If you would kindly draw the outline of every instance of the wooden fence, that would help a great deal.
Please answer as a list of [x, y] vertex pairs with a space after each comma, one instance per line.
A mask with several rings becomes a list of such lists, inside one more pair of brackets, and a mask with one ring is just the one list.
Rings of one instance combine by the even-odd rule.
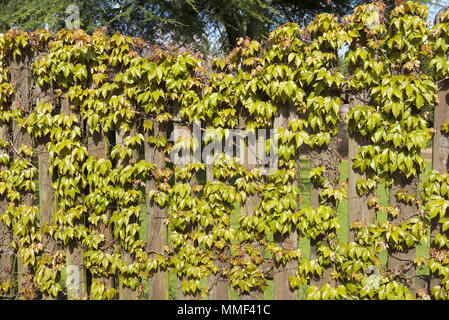
[[[447, 241], [449, 193], [448, 87], [447, 48], [449, 44], [449, 16], [441, 15], [439, 23], [430, 31], [425, 22], [428, 7], [405, 1], [393, 11], [390, 26], [385, 26], [381, 4], [362, 5], [342, 20], [327, 14], [320, 15], [304, 30], [294, 24], [284, 25], [271, 33], [267, 46], [245, 38], [225, 59], [218, 58], [209, 64], [198, 54], [178, 48], [159, 48], [120, 34], [108, 36], [97, 30], [92, 36], [78, 30], [20, 32], [13, 29], [1, 36], [0, 196], [0, 296], [6, 299], [175, 299], [264, 299], [447, 299]], [[348, 156], [342, 166], [337, 133], [342, 128], [339, 109], [344, 102], [348, 103]], [[208, 164], [199, 152], [212, 142], [232, 148], [227, 159], [217, 148], [212, 151], [215, 161]], [[433, 134], [432, 172], [427, 171], [420, 151], [429, 145]], [[275, 156], [261, 166], [253, 152], [264, 158], [268, 147]], [[346, 45], [350, 45], [345, 59], [337, 54]], [[347, 162], [347, 182], [339, 173]], [[433, 129], [426, 114], [434, 114]]]

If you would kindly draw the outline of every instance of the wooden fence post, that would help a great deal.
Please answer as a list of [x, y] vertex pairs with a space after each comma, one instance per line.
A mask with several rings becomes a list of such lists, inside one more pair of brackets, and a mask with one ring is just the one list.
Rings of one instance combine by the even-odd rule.
[[[108, 156], [109, 143], [108, 139], [103, 131], [100, 132], [96, 131], [93, 134], [89, 133], [88, 136], [88, 151], [89, 155], [96, 159], [106, 159]], [[104, 235], [105, 246], [102, 249], [105, 251], [109, 251], [112, 239], [112, 234], [110, 225], [104, 224], [101, 219], [99, 223], [98, 231]], [[113, 278], [109, 276], [103, 276], [99, 277], [98, 281], [104, 285], [105, 291], [114, 287]], [[112, 216], [109, 208], [106, 213], [107, 218], [108, 222]]]
[[[249, 149], [249, 137], [246, 135], [253, 134], [257, 132], [246, 134], [244, 130], [246, 126], [246, 120], [241, 114], [240, 119], [240, 126], [242, 127], [241, 132], [243, 136], [238, 138], [239, 139], [240, 155], [241, 164], [246, 171], [250, 172], [255, 169], [256, 165], [250, 159], [251, 155], [249, 154], [254, 151]], [[248, 195], [244, 203], [241, 208], [240, 214], [246, 216], [252, 216], [258, 204], [261, 199], [257, 189], [254, 194]], [[263, 300], [264, 292], [259, 290], [253, 290], [248, 294], [244, 294], [240, 296], [240, 300]], [[255, 241], [249, 245], [259, 250], [262, 250], [263, 255], [263, 249], [256, 238]]]
[[[119, 283], [119, 296], [120, 300], [131, 300], [137, 298], [137, 291], [127, 286], [123, 285], [123, 283]], [[116, 145], [120, 144], [124, 145], [126, 137], [131, 136], [136, 136], [136, 128], [133, 124], [129, 131], [125, 133], [119, 128], [116, 131]], [[136, 163], [138, 158], [138, 152], [134, 149], [130, 159], [126, 158], [122, 160], [119, 156], [117, 162], [117, 166], [120, 167], [120, 166], [125, 167], [129, 164], [130, 161]], [[125, 251], [123, 255], [123, 260], [127, 263], [131, 264], [134, 260], [133, 256]], [[137, 223], [136, 217], [132, 217], [128, 223]], [[116, 210], [120, 210], [117, 205]]]
[[[364, 226], [374, 223], [376, 216], [374, 210], [369, 209], [368, 200], [374, 196], [373, 191], [367, 194], [361, 195], [357, 189], [357, 180], [367, 176], [359, 171], [361, 170], [353, 168], [353, 158], [358, 155], [360, 149], [364, 142], [364, 137], [358, 132], [350, 132], [348, 129], [348, 215], [349, 233], [348, 242], [353, 242], [355, 239], [356, 231], [350, 228], [351, 225], [356, 222], [360, 222]], [[368, 98], [368, 92], [365, 91], [360, 93], [352, 95], [350, 98], [349, 105], [350, 110], [361, 105], [365, 105]]]
[[[449, 88], [449, 79], [443, 79], [438, 84], [438, 97], [439, 101], [434, 110], [434, 128], [436, 131], [433, 137], [432, 162], [432, 169], [437, 170], [441, 173], [448, 173], [449, 167], [449, 135], [445, 134], [441, 131], [441, 126], [445, 123], [449, 122], [449, 96], [448, 92]], [[439, 248], [434, 242], [436, 236], [441, 233], [441, 226], [439, 223], [439, 217], [438, 215], [431, 220], [431, 229], [430, 242], [431, 250]], [[440, 283], [441, 280], [437, 273], [430, 272], [430, 280], [429, 291]]]
[[[295, 300], [296, 298], [295, 291], [290, 288], [289, 281], [290, 276], [294, 276], [297, 266], [297, 261], [290, 261], [283, 265], [275, 263], [274, 268], [273, 280], [274, 284], [274, 299], [279, 300]], [[293, 228], [287, 235], [282, 235], [278, 233], [274, 234], [274, 238], [277, 244], [288, 252], [298, 248], [298, 236], [295, 225]], [[287, 130], [289, 127], [290, 114], [288, 106], [283, 105], [278, 107], [278, 113], [274, 121], [274, 129], [277, 134], [279, 128], [283, 127]], [[290, 180], [287, 185], [293, 185]]]
[[[32, 77], [31, 72], [31, 54], [29, 49], [22, 51], [22, 55], [13, 57], [10, 59], [9, 63], [11, 71], [11, 85], [15, 88], [15, 93], [12, 102], [12, 109], [18, 109], [29, 110], [32, 104], [31, 99], [31, 81]], [[12, 142], [13, 146], [17, 151], [23, 145], [28, 147], [32, 147], [32, 141], [30, 135], [26, 132], [25, 128], [21, 128], [14, 120], [12, 123]], [[17, 261], [18, 283], [18, 290], [24, 289], [32, 282], [30, 282], [33, 270], [30, 268], [18, 257]], [[32, 206], [33, 200], [33, 194], [29, 193], [21, 195], [20, 205], [28, 206]]]
[[[13, 274], [13, 267], [14, 255], [13, 251], [9, 246], [9, 245], [13, 238], [11, 230], [4, 224], [0, 221], [0, 282], [8, 281], [12, 284], [14, 279]], [[8, 141], [10, 133], [9, 130], [9, 124], [5, 122], [1, 121], [0, 124], [0, 140]], [[7, 211], [8, 206], [8, 202], [5, 195], [0, 198], [0, 215]], [[6, 166], [2, 165], [0, 167], [0, 172], [8, 169]], [[4, 296], [7, 297], [11, 295], [11, 291], [10, 293]], [[2, 153], [6, 153], [6, 151], [2, 151]]]
[[[68, 276], [71, 276], [71, 272], [76, 272], [79, 277], [73, 277], [73, 280], [78, 282], [67, 283], [67, 289], [68, 299], [80, 299], [88, 295], [87, 286], [87, 272], [85, 266], [84, 266], [83, 249], [82, 245], [79, 240], [73, 239], [69, 240], [65, 249], [66, 255], [66, 261]], [[64, 96], [65, 97], [60, 98], [61, 111], [65, 116], [69, 116], [74, 113], [71, 109], [68, 98]], [[79, 121], [82, 127], [82, 119], [78, 113], [77, 117]], [[80, 223], [85, 223], [85, 221], [81, 221]]]
[[[312, 150], [310, 155], [311, 169], [323, 166], [325, 167], [325, 177], [335, 185], [337, 185], [338, 175], [338, 153], [337, 149], [338, 147], [336, 137], [331, 137], [330, 141], [328, 146], [324, 146], [320, 148], [315, 148]], [[333, 284], [334, 282], [331, 275], [332, 269], [323, 266], [323, 272], [321, 277], [311, 279], [310, 284], [319, 288], [326, 284]], [[315, 209], [320, 206], [320, 192], [321, 188], [313, 183], [311, 183], [310, 202], [311, 207]], [[313, 260], [318, 258], [318, 251], [319, 243], [325, 239], [322, 237], [318, 237], [315, 239], [311, 239], [310, 244], [310, 259]], [[335, 203], [332, 201], [325, 204], [326, 205], [335, 208]]]
[[[229, 300], [229, 283], [227, 279], [222, 277], [221, 272], [226, 265], [226, 262], [219, 258], [217, 256], [214, 260], [215, 265], [220, 269], [216, 275], [212, 274], [209, 280], [209, 284], [211, 288], [208, 294], [210, 300]], [[214, 163], [206, 164], [206, 183], [214, 181], [214, 176], [213, 172], [214, 168]], [[229, 257], [229, 248], [224, 247], [221, 253]], [[203, 159], [205, 161], [209, 159]], [[216, 154], [210, 155], [215, 156]]]
[[[146, 196], [147, 235], [147, 250], [152, 253], [162, 254], [165, 246], [167, 245], [167, 226], [164, 221], [167, 217], [166, 209], [158, 205], [157, 202], [148, 200], [150, 199]], [[154, 300], [168, 300], [168, 273], [164, 270], [158, 269], [149, 280], [149, 299]], [[147, 142], [149, 135], [147, 132], [145, 135], [145, 162], [152, 163], [157, 167], [158, 172], [162, 171], [165, 167], [165, 153], [161, 148], [153, 147]], [[153, 121], [153, 137], [160, 138], [167, 140], [166, 129], [166, 124]], [[146, 185], [146, 195], [152, 190], [157, 190], [156, 182], [157, 178], [153, 177], [147, 180]]]
[[442, 173], [447, 173], [449, 169], [449, 136], [441, 132], [441, 126], [445, 123], [449, 122], [449, 96], [448, 92], [449, 88], [449, 79], [445, 79], [440, 81], [438, 85], [438, 97], [439, 101], [434, 110], [434, 128], [436, 131], [433, 137], [432, 162], [432, 169], [437, 170]]
[[[181, 135], [180, 136], [183, 140], [187, 140], [192, 139], [192, 129], [190, 125], [181, 124], [178, 122], [174, 124], [174, 132], [178, 131]], [[189, 146], [189, 150], [184, 150], [187, 154], [183, 153], [179, 160], [181, 163], [175, 163], [174, 166], [183, 167], [192, 162], [192, 151]], [[187, 278], [184, 276], [178, 279], [178, 300], [194, 300], [198, 297], [190, 295], [185, 295], [182, 290], [182, 282]], [[192, 176], [190, 180], [190, 186], [192, 187], [198, 183], [196, 173], [192, 173]], [[176, 117], [177, 121], [181, 121], [181, 117], [179, 113]], [[196, 229], [196, 227], [192, 225], [192, 231]], [[178, 141], [174, 141], [175, 144]], [[175, 181], [176, 184], [176, 178]]]
[[[396, 193], [401, 190], [407, 193], [412, 193], [416, 195], [418, 192], [418, 176], [414, 176], [407, 178], [400, 172], [394, 172], [393, 177], [394, 183], [390, 190], [389, 203], [399, 209], [399, 213], [394, 218], [389, 215], [389, 222], [393, 225], [398, 225], [405, 222], [418, 211], [417, 203], [410, 204], [406, 204], [401, 201], [398, 201], [396, 197]], [[415, 294], [417, 290], [414, 277], [416, 273], [416, 268], [412, 265], [416, 255], [416, 247], [411, 248], [407, 248], [403, 251], [398, 251], [391, 249], [388, 250], [388, 259], [387, 263], [389, 270], [400, 273], [407, 278], [412, 279], [413, 283], [410, 284], [410, 293]]]
[[[48, 135], [43, 135], [37, 139], [38, 168], [39, 198], [39, 211], [41, 231], [41, 238], [44, 254], [51, 256], [54, 254], [57, 249], [57, 243], [55, 239], [45, 231], [44, 233], [45, 228], [53, 225], [56, 205], [54, 190], [52, 186], [53, 180], [50, 171], [50, 155], [47, 149], [47, 144], [50, 140]], [[36, 84], [36, 93], [37, 97], [36, 102], [36, 107], [42, 104], [52, 103], [51, 98], [48, 92], [44, 91], [41, 87]], [[44, 299], [52, 299], [51, 295], [44, 294]]]

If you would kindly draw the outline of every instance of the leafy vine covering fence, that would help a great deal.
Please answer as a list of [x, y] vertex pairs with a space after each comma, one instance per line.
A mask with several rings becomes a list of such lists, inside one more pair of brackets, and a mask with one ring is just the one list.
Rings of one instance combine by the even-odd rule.
[[[1, 112], [0, 117], [0, 295], [5, 298], [132, 299], [202, 298], [228, 299], [231, 292], [243, 299], [262, 299], [270, 284], [275, 299], [305, 299], [447, 299], [449, 290], [449, 263], [447, 231], [449, 227], [448, 87], [449, 14], [445, 13], [431, 30], [426, 23], [427, 6], [405, 1], [393, 10], [387, 26], [380, 2], [357, 7], [352, 14], [341, 19], [329, 14], [320, 14], [304, 30], [291, 22], [271, 32], [267, 45], [244, 38], [228, 56], [207, 61], [199, 54], [176, 48], [151, 47], [139, 39], [117, 34], [109, 36], [98, 30], [91, 35], [78, 30], [24, 32], [12, 29], [0, 37], [1, 66], [0, 81]], [[277, 168], [266, 173], [249, 160], [249, 138], [236, 140], [242, 156], [238, 159], [216, 152], [213, 164], [197, 161], [172, 161], [180, 153], [195, 152], [208, 141], [219, 143], [229, 139], [230, 128], [260, 134], [273, 128], [276, 134], [264, 142], [268, 153], [274, 140]], [[339, 109], [344, 100], [349, 103], [349, 177], [346, 185], [340, 185], [338, 142]], [[349, 241], [344, 241], [336, 235], [341, 225], [336, 209], [342, 200], [348, 199]], [[302, 205], [301, 160], [310, 159], [310, 205]], [[435, 170], [423, 178], [426, 165], [421, 153], [433, 136], [434, 151], [432, 165]], [[425, 256], [418, 256], [415, 249], [426, 240], [431, 247]], [[387, 187], [389, 198], [386, 204], [378, 199], [380, 185]], [[435, 109], [434, 129], [429, 128], [425, 110]], [[310, 257], [303, 252], [304, 243], [310, 244]], [[173, 131], [182, 131], [182, 136], [169, 139]], [[344, 65], [338, 56], [346, 48]], [[201, 140], [193, 132], [199, 128]]]

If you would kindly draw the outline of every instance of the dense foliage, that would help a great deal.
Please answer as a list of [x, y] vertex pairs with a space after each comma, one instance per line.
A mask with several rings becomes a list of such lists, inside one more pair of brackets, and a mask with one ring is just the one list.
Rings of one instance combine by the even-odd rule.
[[[265, 291], [269, 277], [275, 277], [274, 285], [289, 291], [308, 284], [307, 299], [447, 299], [447, 257], [448, 202], [447, 173], [434, 172], [424, 184], [423, 195], [408, 187], [424, 170], [425, 162], [420, 153], [431, 137], [421, 110], [438, 102], [436, 80], [422, 72], [421, 62], [428, 58], [441, 79], [447, 77], [447, 51], [449, 47], [449, 19], [445, 16], [431, 32], [426, 26], [427, 6], [403, 1], [392, 12], [389, 25], [384, 25], [384, 7], [379, 3], [359, 6], [341, 21], [334, 14], [320, 14], [304, 29], [290, 22], [270, 33], [267, 45], [242, 38], [228, 56], [205, 62], [200, 54], [173, 47], [161, 48], [118, 33], [109, 36], [98, 30], [91, 35], [79, 30], [21, 32], [14, 28], [0, 37], [1, 150], [0, 165], [1, 224], [18, 263], [19, 279], [11, 278], [12, 268], [0, 281], [2, 296], [104, 299], [146, 297], [145, 282], [156, 274], [170, 270], [181, 280], [180, 293], [184, 296], [208, 295], [222, 281], [242, 295]], [[357, 156], [350, 163], [365, 176], [356, 183], [360, 196], [376, 189], [381, 182], [390, 187], [390, 205], [382, 206], [375, 197], [368, 202], [374, 213], [387, 212], [387, 221], [350, 226], [357, 232], [353, 242], [341, 242], [335, 234], [340, 227], [336, 207], [349, 191], [338, 185], [338, 157], [334, 152], [343, 95], [367, 91], [370, 98], [349, 111], [348, 128], [366, 138]], [[213, 176], [204, 184], [198, 182], [199, 173], [208, 169], [205, 163], [172, 164], [168, 154], [184, 149], [194, 153], [200, 142], [190, 135], [171, 142], [167, 134], [171, 128], [186, 128], [192, 133], [194, 123], [203, 129], [207, 140], [223, 140], [234, 127], [248, 132], [275, 127], [278, 150], [278, 168], [263, 176], [261, 169], [217, 153], [213, 167]], [[398, 269], [382, 264], [378, 256], [386, 249], [390, 257], [413, 249], [427, 238], [428, 219], [438, 217], [442, 232], [434, 239], [438, 247], [426, 258], [412, 259]], [[142, 239], [141, 220], [153, 214], [155, 208], [164, 213], [162, 227], [169, 229], [169, 240], [160, 252], [150, 249], [148, 239]], [[81, 249], [87, 284], [81, 295], [73, 295], [64, 285], [65, 267], [73, 264], [73, 248]], [[308, 207], [300, 206], [299, 157], [303, 150], [310, 152], [313, 163], [309, 178], [316, 196]], [[427, 291], [417, 286], [408, 270], [426, 265], [443, 280]], [[346, 59], [350, 74], [343, 73], [337, 56], [340, 48], [349, 44]], [[296, 242], [302, 238], [311, 240], [313, 256], [305, 257]], [[52, 185], [36, 184], [37, 174], [50, 176]], [[44, 192], [52, 192], [52, 204], [42, 211]], [[294, 271], [282, 284], [275, 274], [289, 271], [293, 263]], [[232, 221], [236, 207], [241, 209], [237, 221]]]

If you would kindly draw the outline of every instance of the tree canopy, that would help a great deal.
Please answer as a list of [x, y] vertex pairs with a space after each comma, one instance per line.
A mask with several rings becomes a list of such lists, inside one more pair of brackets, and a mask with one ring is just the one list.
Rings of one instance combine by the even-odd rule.
[[[44, 28], [55, 31], [65, 27], [65, 19], [71, 14], [66, 11], [69, 6], [74, 4], [79, 7], [81, 28], [88, 32], [92, 32], [101, 27], [107, 27], [112, 31], [117, 30], [125, 34], [141, 37], [145, 40], [152, 41], [159, 39], [167, 40], [169, 38], [181, 44], [192, 44], [203, 49], [210, 49], [214, 44], [219, 51], [235, 47], [237, 39], [241, 37], [247, 37], [257, 40], [263, 40], [269, 31], [286, 22], [294, 22], [300, 25], [307, 25], [317, 13], [328, 12], [343, 16], [348, 13], [355, 7], [370, 0], [238, 0], [217, 1], [211, 0], [82, 0], [74, 1], [70, 0], [5, 0], [0, 3], [0, 31], [3, 32], [13, 27], [17, 27], [24, 30], [33, 30], [37, 28]], [[384, 0], [388, 8], [392, 8], [396, 0]], [[422, 0], [418, 2], [438, 4], [438, 1]]]

